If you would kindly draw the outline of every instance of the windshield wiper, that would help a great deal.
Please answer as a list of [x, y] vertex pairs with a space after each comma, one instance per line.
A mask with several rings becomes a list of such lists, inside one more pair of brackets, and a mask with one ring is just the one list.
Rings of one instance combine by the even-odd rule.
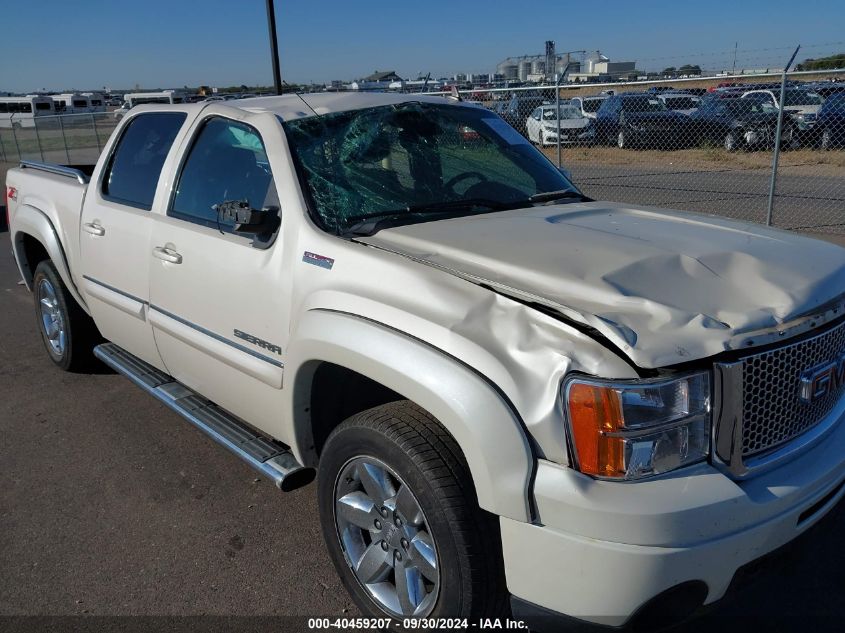
[[503, 210], [512, 208], [520, 203], [507, 203], [490, 199], [480, 198], [466, 198], [468, 199], [451, 200], [415, 205], [409, 205], [402, 209], [377, 212], [356, 217], [354, 223], [343, 229], [343, 234], [372, 235], [378, 227], [379, 223], [387, 219], [401, 217], [406, 215], [436, 213], [445, 213], [478, 207], [494, 210]]
[[583, 202], [590, 202], [592, 199], [576, 191], [569, 189], [564, 190], [558, 190], [554, 191], [537, 193], [529, 197], [529, 202], [533, 203], [550, 201], [562, 199], [577, 199]]
[[425, 213], [461, 209], [471, 207], [484, 207], [493, 210], [503, 210], [511, 208], [517, 203], [509, 202], [505, 202], [483, 198], [466, 198], [464, 199], [441, 201], [418, 205], [409, 205], [406, 210], [411, 213]]

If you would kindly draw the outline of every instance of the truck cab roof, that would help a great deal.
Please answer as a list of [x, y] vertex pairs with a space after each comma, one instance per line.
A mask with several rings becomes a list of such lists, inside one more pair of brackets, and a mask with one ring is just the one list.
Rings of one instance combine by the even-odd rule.
[[[446, 103], [455, 104], [461, 103], [443, 97], [417, 94], [368, 93], [334, 93], [292, 94], [241, 99], [214, 103], [219, 107], [225, 107], [253, 113], [272, 113], [287, 121], [315, 116], [388, 105], [394, 105], [411, 102], [418, 102], [442, 104]], [[188, 112], [192, 109], [200, 110], [208, 106], [208, 102], [182, 105]], [[168, 109], [161, 106], [157, 109]]]

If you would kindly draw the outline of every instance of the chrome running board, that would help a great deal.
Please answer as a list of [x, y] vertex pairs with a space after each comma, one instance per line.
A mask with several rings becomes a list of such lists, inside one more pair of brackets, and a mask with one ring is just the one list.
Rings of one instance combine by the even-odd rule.
[[314, 479], [315, 471], [299, 464], [287, 446], [258, 434], [245, 424], [212, 402], [186, 387], [167, 374], [159, 370], [112, 343], [98, 345], [94, 350], [96, 357], [182, 416], [207, 435], [273, 481], [281, 491], [290, 491], [310, 483]]

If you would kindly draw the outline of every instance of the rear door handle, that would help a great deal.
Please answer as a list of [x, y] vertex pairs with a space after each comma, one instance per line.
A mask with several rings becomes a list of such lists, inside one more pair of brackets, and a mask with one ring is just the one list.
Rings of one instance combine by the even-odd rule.
[[84, 223], [82, 226], [83, 230], [88, 233], [95, 236], [105, 236], [105, 228], [97, 223]]
[[153, 255], [157, 258], [173, 264], [182, 264], [182, 255], [172, 249], [165, 247], [154, 247], [153, 251]]

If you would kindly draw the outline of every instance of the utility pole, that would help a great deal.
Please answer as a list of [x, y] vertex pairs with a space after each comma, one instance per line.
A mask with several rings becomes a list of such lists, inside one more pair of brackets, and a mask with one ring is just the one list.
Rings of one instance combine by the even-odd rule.
[[733, 66], [732, 73], [730, 74], [735, 75], [736, 73], [736, 64], [737, 54], [738, 42], [735, 42], [734, 54], [733, 59]]
[[277, 38], [274, 4], [274, 0], [266, 0], [267, 15], [270, 37], [271, 53], [275, 90], [277, 95], [282, 94], [282, 82], [280, 72]]

